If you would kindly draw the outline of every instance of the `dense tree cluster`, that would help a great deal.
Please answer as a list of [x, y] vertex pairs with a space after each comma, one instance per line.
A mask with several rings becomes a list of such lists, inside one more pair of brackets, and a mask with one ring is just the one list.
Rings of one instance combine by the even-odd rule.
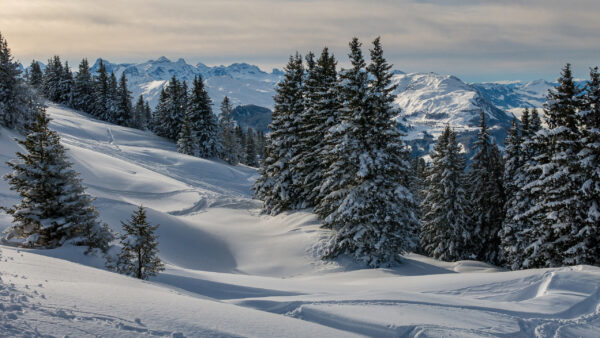
[[149, 127], [151, 111], [147, 102], [140, 96], [137, 105], [133, 107], [131, 94], [129, 90], [126, 76], [123, 72], [118, 80], [114, 73], [108, 74], [104, 64], [101, 60], [96, 75], [92, 75], [87, 59], [83, 59], [79, 65], [77, 73], [73, 75], [67, 62], [62, 64], [59, 56], [55, 56], [48, 61], [43, 75], [38, 63], [34, 61], [30, 67], [29, 82], [31, 86], [40, 88], [45, 97], [52, 102], [59, 103], [88, 113], [101, 120], [120, 125], [141, 129], [145, 129]]
[[[23, 131], [28, 124], [36, 120], [36, 115], [43, 111], [43, 106], [37, 96], [35, 90], [28, 85], [26, 81], [22, 78], [18, 63], [13, 60], [12, 54], [4, 37], [0, 34], [0, 126], [4, 126], [8, 128]], [[40, 78], [36, 78], [36, 85], [38, 88], [41, 84]]]
[[520, 126], [514, 125], [507, 140], [507, 166], [505, 176], [509, 192], [505, 218], [500, 233], [502, 254], [506, 265], [512, 269], [550, 267], [578, 264], [600, 264], [600, 248], [598, 239], [600, 223], [599, 196], [600, 149], [598, 136], [600, 128], [600, 86], [598, 68], [592, 68], [586, 88], [579, 88], [573, 80], [570, 65], [566, 64], [558, 80], [559, 85], [549, 91], [544, 109], [547, 128], [543, 128], [536, 111], [523, 113]]
[[372, 267], [389, 265], [396, 261], [399, 254], [415, 248], [418, 229], [417, 206], [409, 188], [411, 172], [408, 152], [401, 139], [396, 124], [391, 118], [399, 113], [392, 106], [394, 86], [391, 82], [390, 65], [385, 61], [379, 39], [375, 40], [370, 51], [371, 61], [368, 67], [363, 59], [360, 42], [355, 37], [350, 44], [350, 59], [352, 67], [337, 74], [335, 69], [336, 61], [326, 48], [317, 61], [310, 52], [306, 58], [306, 68], [300, 55], [291, 56], [285, 70], [285, 78], [278, 84], [270, 135], [266, 139], [265, 158], [255, 188], [256, 196], [264, 201], [265, 213], [276, 214], [286, 210], [313, 207], [324, 221], [324, 227], [334, 230], [324, 250], [324, 258], [332, 258], [345, 253]]

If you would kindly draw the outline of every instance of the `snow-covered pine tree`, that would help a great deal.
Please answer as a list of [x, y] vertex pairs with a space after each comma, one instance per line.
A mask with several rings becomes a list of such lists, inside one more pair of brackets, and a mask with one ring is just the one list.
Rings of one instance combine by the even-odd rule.
[[581, 106], [580, 90], [573, 81], [569, 63], [563, 69], [556, 88], [549, 90], [545, 107], [549, 130], [539, 130], [533, 138], [540, 151], [536, 158], [536, 166], [526, 169], [538, 175], [524, 187], [531, 193], [536, 195], [535, 203], [522, 215], [531, 221], [529, 228], [523, 229], [526, 245], [522, 267], [526, 268], [545, 267], [579, 264], [583, 259], [579, 239], [575, 234], [579, 233], [583, 224], [583, 207], [578, 192], [584, 180], [578, 166], [577, 155], [581, 148], [581, 135], [578, 128], [577, 117], [578, 111]]
[[67, 60], [62, 68], [63, 70], [59, 84], [60, 97], [58, 102], [67, 106], [72, 107], [73, 89], [74, 84], [73, 76]]
[[304, 109], [303, 89], [304, 71], [302, 58], [297, 52], [295, 56], [291, 56], [286, 66], [284, 79], [277, 84], [274, 100], [275, 104], [271, 122], [269, 126], [270, 132], [266, 141], [266, 157], [259, 171], [260, 176], [254, 185], [255, 197], [263, 201], [263, 212], [273, 215], [289, 209], [297, 203], [299, 194], [299, 187], [294, 184], [291, 160], [298, 152], [298, 140], [299, 118]]
[[[518, 189], [517, 180], [517, 175], [518, 175], [522, 165], [522, 141], [520, 127], [516, 118], [514, 118], [511, 127], [508, 132], [504, 144], [504, 164], [505, 162], [503, 178], [505, 196], [506, 194], [505, 210]], [[528, 122], [528, 114], [525, 120]]]
[[232, 120], [231, 115], [233, 108], [228, 97], [225, 95], [220, 107], [221, 112], [219, 120], [219, 137], [221, 144], [221, 158], [231, 165], [236, 165], [239, 161], [237, 157], [237, 142], [235, 142], [235, 122]]
[[63, 77], [64, 69], [59, 56], [55, 55], [53, 58], [49, 59], [45, 69], [43, 87], [43, 93], [45, 97], [49, 100], [53, 102], [60, 102], [62, 92], [61, 91], [61, 82], [63, 81]]
[[138, 209], [132, 215], [128, 222], [121, 222], [125, 233], [120, 236], [121, 250], [114, 265], [109, 267], [114, 268], [117, 272], [140, 279], [147, 279], [153, 276], [164, 270], [164, 264], [158, 256], [158, 236], [154, 234], [160, 225], [151, 225], [148, 223], [145, 209], [140, 205]]
[[132, 122], [132, 126], [137, 129], [144, 130], [147, 128], [149, 121], [147, 118], [146, 113], [145, 101], [144, 100], [143, 95], [140, 95], [133, 110], [132, 116], [133, 116]]
[[590, 70], [590, 79], [586, 87], [583, 99], [583, 106], [579, 114], [581, 119], [583, 137], [583, 148], [578, 155], [579, 160], [579, 164], [584, 175], [584, 182], [580, 191], [581, 198], [584, 208], [584, 220], [580, 231], [575, 234], [576, 240], [580, 245], [577, 249], [580, 257], [579, 262], [587, 264], [600, 265], [600, 75], [596, 66]]
[[103, 120], [112, 123], [116, 124], [118, 120], [119, 93], [119, 84], [115, 75], [112, 71], [108, 79], [108, 95], [106, 103], [105, 115], [100, 118]]
[[127, 81], [124, 71], [121, 75], [119, 82], [119, 85], [117, 89], [117, 100], [116, 113], [114, 117], [114, 123], [124, 126], [134, 126], [135, 120], [134, 122], [133, 110], [131, 100], [131, 93], [127, 87]]
[[311, 52], [306, 56], [307, 66], [307, 72], [304, 92], [304, 110], [300, 117], [299, 144], [299, 153], [292, 159], [294, 176], [301, 189], [297, 207], [301, 208], [315, 206], [318, 201], [320, 183], [329, 163], [323, 160], [322, 153], [325, 147], [325, 139], [328, 129], [335, 123], [333, 118], [338, 107], [334, 90], [336, 83], [336, 63], [334, 57], [330, 55], [328, 49], [324, 48], [318, 60], [314, 61], [314, 57]]
[[94, 83], [90, 71], [88, 61], [84, 58], [79, 65], [79, 69], [74, 79], [73, 90], [73, 108], [90, 113], [93, 111], [95, 99], [94, 94]]
[[94, 84], [94, 101], [93, 108], [91, 114], [97, 118], [100, 119], [107, 115], [107, 108], [109, 104], [110, 97], [110, 93], [109, 80], [105, 65], [101, 59], [100, 62], [99, 67], [93, 82]]
[[212, 102], [206, 90], [201, 75], [194, 78], [192, 91], [187, 104], [187, 114], [189, 118], [190, 127], [195, 141], [192, 155], [205, 158], [212, 158], [218, 155], [219, 150], [218, 133], [218, 124], [217, 119], [211, 108]]
[[29, 77], [29, 85], [33, 87], [34, 88], [39, 90], [43, 84], [43, 73], [39, 64], [36, 60], [32, 60], [32, 62], [30, 66]]
[[152, 116], [151, 130], [158, 136], [166, 137], [167, 135], [166, 125], [164, 124], [168, 111], [169, 98], [165, 88], [162, 88], [159, 97], [159, 99]]
[[[540, 194], [538, 189], [532, 189], [531, 183], [537, 180], [541, 171], [539, 162], [547, 162], [544, 158], [543, 153], [545, 145], [535, 135], [541, 128], [541, 123], [537, 110], [533, 110], [530, 115], [529, 110], [525, 109], [521, 116], [521, 147], [519, 165], [513, 173], [512, 183], [505, 182], [506, 187], [508, 183], [514, 188], [505, 205], [506, 213], [499, 236], [501, 240], [500, 251], [502, 260], [505, 266], [513, 270], [521, 269], [526, 258], [525, 250], [531, 243], [532, 236], [530, 234], [534, 226], [534, 218], [525, 214], [532, 206], [536, 205]], [[507, 169], [509, 161], [507, 161]]]
[[15, 129], [22, 131], [25, 126], [36, 119], [35, 117], [43, 108], [36, 92], [30, 88], [21, 76], [18, 63], [13, 61], [13, 57], [6, 41], [0, 32], [0, 124], [8, 128]]
[[235, 134], [237, 145], [238, 154], [236, 155], [240, 163], [247, 164], [245, 161], [246, 159], [246, 137], [244, 133], [243, 129], [240, 125], [236, 125], [235, 130]]
[[477, 140], [474, 144], [475, 152], [471, 160], [471, 166], [468, 175], [468, 198], [471, 209], [472, 220], [474, 224], [471, 235], [476, 246], [474, 253], [478, 259], [492, 263], [499, 263], [500, 258], [499, 253], [500, 240], [498, 236], [504, 217], [504, 211], [505, 195], [503, 189], [502, 178], [504, 170], [497, 146], [490, 139], [485, 121], [485, 114], [482, 110], [480, 114], [480, 121], [481, 125]]
[[185, 92], [181, 82], [174, 76], [173, 76], [165, 90], [165, 104], [160, 106], [161, 111], [159, 112], [161, 119], [157, 121], [160, 125], [158, 127], [162, 135], [172, 140], [177, 140], [185, 114], [186, 109], [185, 105], [187, 100], [187, 92]]
[[427, 169], [425, 183], [425, 196], [421, 205], [422, 219], [422, 224], [420, 236], [420, 243], [423, 250], [429, 256], [446, 261], [454, 261], [471, 258], [473, 255], [471, 237], [471, 227], [469, 205], [465, 188], [465, 160], [460, 153], [455, 134], [448, 125], [443, 133], [439, 138], [431, 155], [432, 165]]
[[196, 135], [193, 130], [190, 115], [190, 111], [188, 111], [185, 116], [177, 141], [177, 151], [183, 154], [195, 156], [197, 149], [198, 139], [197, 141]]
[[393, 106], [394, 95], [392, 93], [396, 86], [392, 85], [390, 67], [384, 57], [379, 37], [373, 41], [374, 48], [370, 50], [371, 61], [366, 70], [358, 39], [354, 38], [350, 44], [352, 69], [342, 74], [344, 106], [340, 112], [341, 125], [338, 130], [343, 136], [337, 145], [340, 163], [332, 168], [326, 175], [329, 180], [334, 179], [333, 174], [346, 182], [340, 192], [342, 199], [337, 208], [323, 221], [334, 230], [323, 258], [332, 258], [342, 254], [347, 254], [371, 267], [387, 266], [397, 261], [400, 254], [415, 248], [418, 240], [418, 222], [415, 202], [409, 190], [410, 172], [409, 155], [402, 141], [396, 125], [392, 118], [399, 113]]
[[248, 126], [246, 134], [246, 139], [245, 146], [246, 144], [245, 155], [245, 164], [252, 167], [257, 167], [258, 163], [256, 147], [256, 138], [255, 134], [252, 129]]
[[145, 119], [145, 123], [144, 127], [149, 129], [152, 121], [153, 114], [148, 101], [146, 99], [144, 106]]
[[54, 248], [67, 242], [92, 248], [107, 249], [112, 237], [107, 225], [97, 220], [98, 214], [92, 203], [93, 199], [86, 193], [77, 172], [71, 168], [71, 163], [67, 160], [64, 147], [60, 143], [59, 134], [48, 128], [49, 119], [43, 110], [28, 129], [26, 139], [17, 141], [27, 150], [27, 153], [17, 152], [17, 159], [7, 162], [13, 171], [4, 177], [9, 182], [11, 190], [17, 191], [21, 195], [22, 201], [6, 211], [13, 217], [13, 225], [4, 232], [5, 240], [17, 242], [26, 247]]

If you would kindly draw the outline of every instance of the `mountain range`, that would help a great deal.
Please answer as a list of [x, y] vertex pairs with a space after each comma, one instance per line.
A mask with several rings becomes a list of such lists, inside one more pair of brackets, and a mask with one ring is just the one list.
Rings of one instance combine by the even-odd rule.
[[[448, 124], [457, 131], [459, 140], [468, 152], [479, 126], [480, 111], [484, 112], [492, 135], [500, 145], [514, 115], [518, 116], [523, 108], [541, 107], [549, 88], [556, 84], [542, 79], [528, 82], [516, 81], [507, 82], [467, 83], [455, 76], [432, 73], [406, 73], [396, 70], [393, 75], [393, 81], [397, 86], [395, 103], [401, 111], [396, 118], [406, 135], [406, 139], [417, 152], [425, 154], [429, 151], [429, 146]], [[214, 105], [215, 113], [219, 112], [218, 106], [224, 97], [228, 96], [237, 108], [234, 116], [241, 125], [265, 131], [270, 120], [274, 102], [275, 86], [282, 78], [284, 73], [277, 69], [267, 72], [254, 65], [243, 63], [236, 63], [226, 66], [208, 66], [202, 63], [194, 65], [189, 64], [183, 59], [172, 61], [163, 56], [155, 60], [151, 60], [141, 63], [114, 63], [98, 58], [91, 68], [92, 72], [97, 71], [101, 62], [118, 77], [123, 73], [127, 76], [134, 99], [143, 94], [153, 108], [156, 105], [161, 89], [167, 85], [170, 79], [174, 76], [189, 83], [196, 76], [201, 75]]]

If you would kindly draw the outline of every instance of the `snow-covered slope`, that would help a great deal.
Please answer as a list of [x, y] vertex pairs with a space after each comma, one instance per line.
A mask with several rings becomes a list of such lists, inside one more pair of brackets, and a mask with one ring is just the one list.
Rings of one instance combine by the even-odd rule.
[[[251, 104], [272, 108], [273, 104], [274, 86], [281, 78], [283, 74], [275, 68], [271, 73], [264, 72], [256, 66], [243, 63], [235, 63], [228, 66], [220, 66], [210, 67], [200, 63], [195, 66], [188, 64], [182, 58], [174, 62], [164, 57], [137, 64], [116, 64], [103, 60], [108, 72], [114, 72], [118, 78], [124, 71], [129, 81], [129, 86], [135, 99], [141, 94], [149, 101], [152, 107], [157, 104], [161, 88], [175, 75], [179, 80], [187, 81], [189, 86], [196, 75], [202, 75], [210, 97], [217, 108], [224, 96], [229, 96], [234, 106], [240, 105]], [[93, 72], [97, 71], [101, 59], [98, 59], [91, 68]]]
[[[51, 127], [59, 132], [73, 162], [95, 200], [102, 219], [119, 231], [119, 221], [127, 219], [138, 203], [147, 206], [150, 223], [159, 223], [160, 256], [168, 264], [165, 272], [147, 283], [105, 271], [98, 257], [83, 256], [81, 248], [66, 247], [53, 250], [26, 250], [0, 246], [0, 336], [138, 336], [142, 334], [173, 337], [227, 336], [283, 337], [290, 336], [430, 336], [595, 337], [600, 328], [600, 269], [588, 266], [507, 272], [473, 261], [446, 263], [412, 254], [404, 257], [404, 264], [393, 269], [363, 269], [347, 261], [323, 262], [318, 259], [318, 240], [327, 234], [310, 212], [288, 213], [274, 217], [259, 215], [260, 202], [250, 199], [250, 187], [256, 176], [256, 169], [195, 158], [176, 153], [174, 144], [148, 133], [100, 122], [74, 111], [50, 105]], [[12, 139], [16, 134], [0, 129], [0, 175], [8, 171], [5, 162], [20, 148]], [[18, 199], [3, 180], [0, 184], [0, 205], [10, 205]], [[11, 219], [0, 212], [0, 229], [8, 227]]]

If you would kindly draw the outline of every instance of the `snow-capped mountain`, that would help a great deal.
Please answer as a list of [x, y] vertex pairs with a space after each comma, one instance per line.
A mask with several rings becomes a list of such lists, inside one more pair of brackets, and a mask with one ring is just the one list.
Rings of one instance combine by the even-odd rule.
[[473, 83], [472, 86], [479, 90], [481, 94], [499, 108], [506, 110], [518, 108], [525, 108], [542, 107], [549, 89], [557, 84], [541, 79], [533, 81], [525, 82], [517, 81], [507, 82]]
[[188, 64], [183, 58], [174, 62], [164, 57], [137, 64], [128, 63], [116, 64], [99, 58], [91, 68], [92, 72], [97, 72], [101, 60], [104, 64], [108, 72], [114, 72], [118, 78], [124, 72], [128, 79], [134, 99], [141, 94], [149, 101], [152, 108], [157, 104], [159, 96], [161, 90], [173, 76], [189, 83], [198, 75], [202, 76], [213, 103], [217, 108], [225, 95], [230, 98], [234, 106], [241, 105], [253, 104], [269, 108], [273, 107], [274, 86], [281, 78], [283, 73], [275, 68], [271, 73], [264, 72], [256, 66], [245, 63], [235, 63], [228, 66], [218, 66], [212, 67], [199, 63], [195, 66]]
[[428, 147], [435, 138], [440, 135], [446, 125], [454, 128], [458, 135], [458, 139], [468, 151], [471, 144], [477, 133], [480, 123], [480, 111], [485, 112], [486, 122], [497, 142], [501, 144], [512, 117], [505, 112], [499, 109], [475, 88], [452, 75], [441, 75], [434, 73], [414, 73], [408, 74], [396, 72], [392, 80], [397, 86], [395, 103], [402, 111], [396, 119], [405, 126], [406, 138], [412, 146], [424, 153], [428, 153]]

